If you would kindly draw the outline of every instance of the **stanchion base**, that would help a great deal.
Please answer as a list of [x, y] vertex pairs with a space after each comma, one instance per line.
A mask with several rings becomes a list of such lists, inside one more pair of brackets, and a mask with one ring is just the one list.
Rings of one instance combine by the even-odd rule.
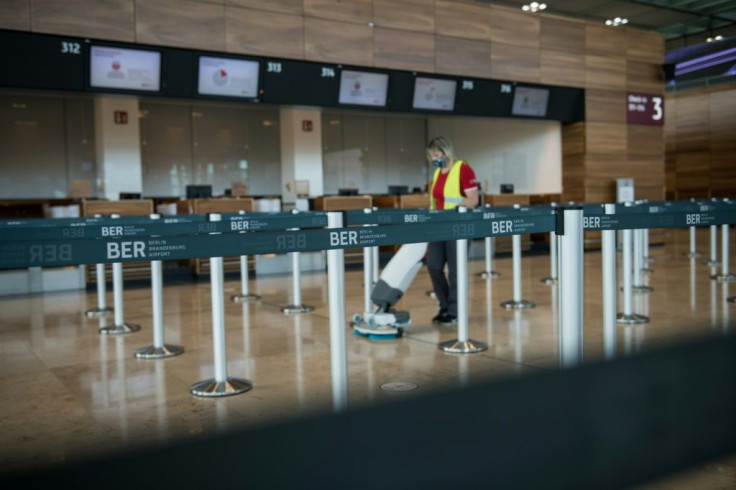
[[503, 302], [499, 305], [504, 308], [509, 310], [514, 309], [513, 310], [534, 308], [536, 305], [535, 303], [525, 300], [516, 301], [512, 300]]
[[253, 294], [249, 294], [247, 295], [234, 295], [230, 297], [233, 302], [240, 303], [253, 302], [257, 301], [261, 299], [260, 295]]
[[192, 395], [203, 397], [220, 397], [240, 394], [250, 390], [254, 387], [249, 381], [242, 379], [228, 377], [225, 381], [219, 382], [214, 379], [205, 380], [191, 385], [190, 390]]
[[314, 310], [315, 308], [314, 306], [301, 304], [303, 305], [288, 305], [282, 308], [282, 312], [289, 314], [299, 314], [308, 313]]
[[89, 318], [96, 318], [109, 315], [113, 313], [113, 309], [108, 307], [103, 308], [95, 307], [85, 312], [85, 316]]
[[654, 273], [654, 270], [649, 268], [643, 268], [639, 271], [643, 274], [650, 275]]
[[434, 290], [430, 290], [426, 292], [426, 295], [432, 298], [436, 298], [436, 294], [435, 294]]
[[703, 265], [706, 265], [712, 267], [716, 267], [721, 266], [721, 262], [717, 260], [711, 260], [703, 262]]
[[616, 323], [627, 325], [649, 323], [650, 319], [649, 317], [643, 315], [633, 314], [625, 315], [627, 314], [619, 313], [616, 318]]
[[135, 358], [142, 359], [159, 359], [173, 357], [181, 354], [185, 351], [183, 347], [179, 346], [165, 344], [162, 347], [148, 346], [136, 350], [134, 354]]
[[[653, 288], [649, 286], [641, 285], [637, 285], [631, 287], [632, 292], [639, 293], [648, 293], [653, 291]], [[623, 288], [620, 289], [623, 290]]]
[[444, 352], [462, 354], [482, 352], [488, 349], [488, 344], [470, 339], [462, 342], [456, 339], [441, 343], [437, 347]]
[[130, 333], [135, 332], [141, 330], [141, 326], [136, 324], [123, 323], [122, 325], [107, 326], [99, 329], [99, 334], [110, 335], [117, 335]]
[[719, 282], [731, 282], [736, 281], [736, 275], [730, 274], [718, 274], [714, 275], [711, 275], [710, 278]]
[[492, 279], [500, 277], [500, 273], [496, 271], [489, 271], [491, 272], [485, 271], [483, 271], [477, 274], [480, 278], [486, 279]]
[[699, 252], [690, 252], [682, 254], [686, 257], [693, 258], [701, 257], [703, 254]]
[[551, 277], [547, 277], [543, 278], [539, 281], [547, 285], [552, 285], [557, 284], [558, 281], [557, 278]]

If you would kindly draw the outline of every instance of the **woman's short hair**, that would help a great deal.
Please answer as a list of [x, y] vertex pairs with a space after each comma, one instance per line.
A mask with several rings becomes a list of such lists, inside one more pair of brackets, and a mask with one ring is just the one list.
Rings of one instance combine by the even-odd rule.
[[428, 154], [432, 150], [438, 150], [448, 157], [450, 162], [454, 163], [454, 151], [453, 146], [449, 139], [445, 137], [441, 136], [437, 136], [430, 140], [427, 146], [427, 156], [428, 160], [431, 160], [431, 156]]

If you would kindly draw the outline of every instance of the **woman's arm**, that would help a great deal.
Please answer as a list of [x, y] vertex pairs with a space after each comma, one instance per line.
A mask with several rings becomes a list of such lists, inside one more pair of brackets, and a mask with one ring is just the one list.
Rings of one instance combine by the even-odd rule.
[[466, 196], [460, 204], [461, 206], [465, 206], [469, 209], [473, 209], [479, 205], [479, 193], [477, 188], [471, 191], [466, 191]]

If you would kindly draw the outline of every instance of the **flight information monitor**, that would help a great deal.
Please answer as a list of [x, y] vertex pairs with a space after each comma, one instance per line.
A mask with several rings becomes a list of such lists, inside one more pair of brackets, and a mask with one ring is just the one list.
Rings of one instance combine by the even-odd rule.
[[512, 115], [539, 117], [545, 117], [547, 113], [547, 108], [549, 96], [549, 89], [516, 86], [512, 107]]
[[90, 87], [95, 88], [105, 88], [136, 91], [159, 92], [161, 85], [161, 52], [153, 51], [106, 46], [98, 46], [92, 45], [90, 49]]
[[412, 107], [415, 109], [421, 109], [447, 111], [453, 111], [455, 106], [455, 97], [457, 85], [457, 80], [416, 77], [414, 87], [414, 91]]
[[386, 107], [389, 75], [384, 73], [368, 72], [344, 70], [341, 73], [338, 102], [341, 104], [358, 105], [380, 107]]
[[228, 97], [253, 98], [258, 97], [259, 62], [250, 60], [200, 56], [198, 71], [198, 94]]

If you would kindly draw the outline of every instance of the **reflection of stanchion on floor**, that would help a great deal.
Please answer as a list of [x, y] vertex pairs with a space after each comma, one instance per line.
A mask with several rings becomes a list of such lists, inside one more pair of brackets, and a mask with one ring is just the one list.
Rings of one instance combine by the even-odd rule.
[[[248, 380], [228, 377], [227, 368], [224, 308], [223, 257], [211, 257], [210, 262], [210, 271], [211, 289], [214, 366], [215, 374], [214, 378], [201, 381], [191, 385], [190, 391], [194, 396], [209, 397], [218, 397], [239, 394], [252, 389], [252, 385]], [[209, 217], [210, 221], [221, 221], [221, 214], [211, 214]]]
[[[131, 333], [141, 329], [140, 325], [125, 323], [124, 319], [123, 292], [123, 278], [122, 263], [116, 262], [112, 265], [113, 273], [113, 286], [114, 308], [114, 325], [104, 327], [99, 329], [99, 333], [109, 335], [115, 335]], [[119, 215], [113, 214], [111, 218], [119, 218]]]
[[[330, 344], [331, 373], [333, 408], [335, 412], [344, 412], [348, 405], [348, 381], [345, 324], [344, 253], [343, 249], [332, 249], [327, 251], [329, 312]], [[328, 228], [341, 228], [343, 224], [342, 214], [338, 212], [327, 212]]]
[[583, 208], [558, 209], [558, 213], [563, 213], [563, 229], [560, 236], [561, 258], [559, 276], [560, 291], [559, 302], [559, 368], [571, 368], [582, 364], [583, 358], [583, 296], [584, 292], [583, 263]]
[[[172, 357], [180, 354], [184, 352], [183, 347], [176, 345], [169, 345], [165, 344], [164, 336], [163, 315], [163, 292], [162, 263], [159, 259], [151, 262], [151, 285], [153, 316], [153, 345], [138, 349], [135, 353], [135, 357], [141, 359], [158, 359]], [[160, 214], [153, 214], [150, 219], [160, 219]]]
[[647, 323], [651, 320], [645, 316], [632, 313], [632, 282], [631, 278], [632, 270], [632, 229], [627, 229], [622, 232], [623, 238], [622, 242], [623, 253], [622, 267], [623, 295], [622, 301], [623, 305], [623, 312], [617, 315], [616, 322], [620, 324], [628, 325], [635, 324]]
[[507, 309], [524, 309], [536, 307], [535, 303], [522, 299], [521, 286], [521, 235], [512, 235], [512, 257], [513, 279], [513, 299], [501, 303], [501, 306]]
[[112, 314], [113, 310], [112, 308], [107, 307], [106, 300], [106, 289], [105, 268], [105, 264], [96, 264], [96, 275], [97, 297], [97, 306], [85, 312], [85, 316], [92, 318]]
[[710, 259], [703, 264], [712, 267], [716, 267], [721, 265], [721, 261], [718, 261], [717, 254], [717, 225], [710, 225]]
[[[604, 359], [609, 360], [615, 359], [616, 354], [616, 342], [617, 338], [616, 331], [616, 234], [615, 230], [603, 230], [601, 233], [602, 257], [602, 277], [603, 313]], [[605, 214], [615, 214], [615, 204], [605, 204]]]
[[[240, 262], [241, 284], [241, 294], [231, 296], [231, 300], [234, 302], [241, 303], [257, 301], [261, 298], [259, 295], [249, 293], [249, 288], [248, 255], [240, 255]], [[245, 211], [240, 210], [238, 214], [245, 215]], [[244, 231], [240, 233], [245, 233]]]
[[554, 232], [550, 232], [549, 236], [550, 246], [550, 275], [547, 277], [541, 279], [541, 282], [548, 285], [553, 285], [557, 283], [558, 279], [557, 264], [558, 266], [557, 249], [557, 240], [556, 236]]
[[494, 254], [493, 237], [485, 237], [484, 241], [485, 257], [485, 267], [484, 271], [480, 272], [478, 275], [483, 278], [490, 279], [496, 278], [500, 276], [500, 273], [492, 270], [492, 262]]
[[[456, 241], [457, 292], [457, 304], [458, 338], [440, 344], [439, 348], [444, 351], [450, 353], [474, 353], [483, 351], [487, 349], [488, 345], [482, 342], [476, 341], [469, 338], [468, 316], [468, 239], [461, 239]], [[467, 212], [467, 208], [460, 206], [456, 209], [461, 213]]]
[[729, 273], [729, 232], [730, 224], [723, 224], [721, 228], [722, 237], [721, 264], [721, 273], [712, 275], [711, 278], [720, 282], [731, 282], [736, 280], [736, 276]]
[[654, 270], [645, 266], [651, 261], [654, 261], [654, 258], [649, 256], [649, 229], [640, 229], [641, 237], [642, 259], [642, 266], [641, 273], [646, 274], [652, 274]]
[[689, 252], [686, 253], [685, 256], [693, 258], [702, 256], [702, 253], [696, 251], [696, 227], [692, 226], [689, 229]]
[[632, 291], [640, 293], [647, 293], [653, 291], [653, 288], [642, 283], [643, 256], [642, 247], [642, 229], [636, 229], [632, 231], [634, 236], [633, 245], [634, 262], [633, 266], [632, 285]]

